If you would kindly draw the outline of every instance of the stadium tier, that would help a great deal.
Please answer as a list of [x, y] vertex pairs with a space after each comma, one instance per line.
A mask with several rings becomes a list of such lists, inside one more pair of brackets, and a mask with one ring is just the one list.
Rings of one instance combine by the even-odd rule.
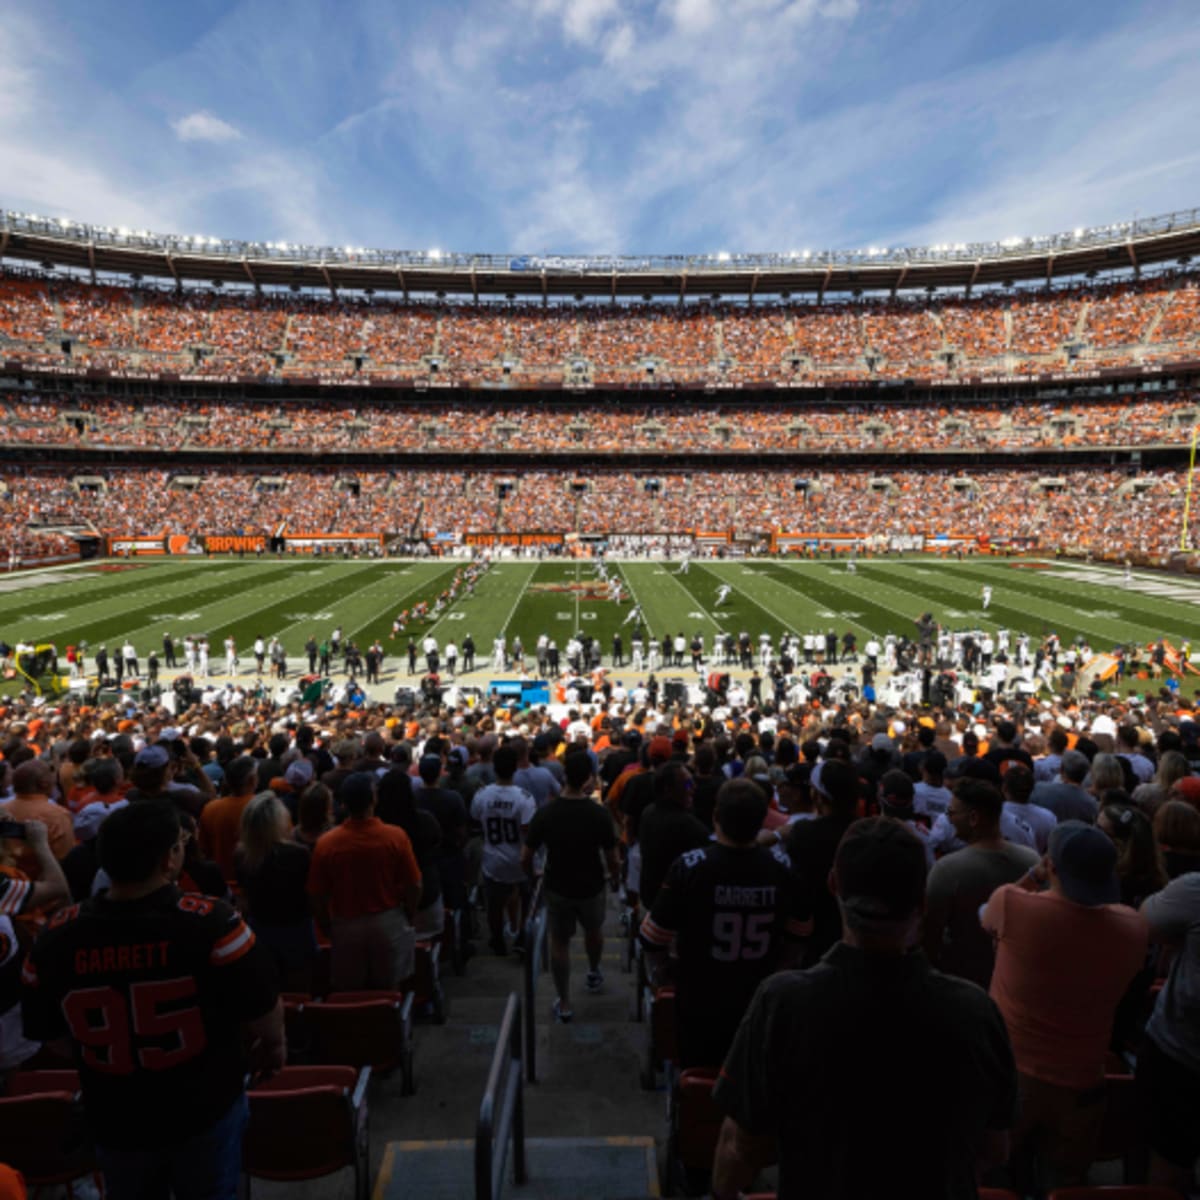
[[1162, 559], [1178, 549], [1186, 473], [1167, 469], [1142, 472], [1090, 467], [1050, 476], [1036, 470], [895, 470], [886, 474], [850, 467], [832, 467], [798, 479], [793, 471], [713, 469], [693, 473], [596, 470], [586, 472], [478, 470], [343, 471], [314, 468], [274, 471], [205, 467], [190, 470], [126, 467], [81, 472], [57, 467], [0, 470], [0, 502], [8, 515], [9, 551], [33, 557], [32, 542], [68, 553], [77, 540], [90, 540], [123, 554], [327, 549], [369, 552], [503, 542], [552, 550], [605, 540], [618, 550], [678, 549], [695, 542], [715, 551], [828, 550], [1052, 551], [1112, 558]]
[[545, 388], [672, 386], [682, 388], [836, 387], [915, 381], [952, 385], [968, 381], [1144, 374], [1200, 359], [1200, 289], [1192, 273], [1136, 281], [941, 299], [923, 294], [817, 303], [782, 302], [746, 307], [720, 303], [591, 305], [398, 303], [373, 297], [323, 299], [287, 292], [171, 291], [8, 276], [0, 281], [0, 352], [10, 371], [180, 380], [273, 381], [392, 387]]

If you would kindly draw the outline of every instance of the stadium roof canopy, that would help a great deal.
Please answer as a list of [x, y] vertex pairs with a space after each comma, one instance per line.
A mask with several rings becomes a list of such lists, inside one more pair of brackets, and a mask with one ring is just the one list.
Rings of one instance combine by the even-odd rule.
[[5, 211], [0, 214], [0, 258], [27, 260], [49, 267], [186, 282], [331, 289], [486, 297], [703, 297], [752, 298], [757, 295], [887, 292], [1031, 283], [1188, 260], [1200, 251], [1200, 208], [1159, 216], [1041, 237], [928, 247], [748, 254], [607, 257], [396, 251], [233, 241], [204, 236], [163, 235]]

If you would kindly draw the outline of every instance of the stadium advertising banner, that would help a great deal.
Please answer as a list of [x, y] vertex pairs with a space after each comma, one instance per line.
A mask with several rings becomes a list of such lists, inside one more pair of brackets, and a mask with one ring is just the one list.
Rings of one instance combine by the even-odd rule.
[[306, 551], [311, 552], [341, 545], [353, 545], [357, 548], [373, 544], [381, 547], [384, 539], [382, 535], [377, 533], [308, 533], [284, 534], [284, 540], [288, 551]]
[[167, 553], [166, 542], [162, 535], [147, 536], [112, 537], [108, 539], [107, 552], [109, 556], [160, 556]]
[[464, 545], [473, 546], [485, 546], [500, 545], [521, 546], [556, 545], [564, 542], [564, 535], [560, 533], [523, 533], [501, 534], [482, 532], [478, 533], [466, 533], [463, 538]]
[[206, 535], [203, 540], [204, 549], [206, 553], [237, 553], [242, 552], [253, 553], [267, 549], [267, 538], [262, 535]]
[[[940, 387], [987, 386], [1134, 379], [1200, 369], [1200, 360], [1182, 360], [1174, 362], [1036, 374], [960, 375], [950, 377], [877, 380], [847, 378], [835, 375], [782, 380], [772, 373], [757, 380], [716, 383], [702, 380], [649, 383], [646, 379], [604, 381], [605, 390], [643, 392], [649, 387], [664, 391], [681, 392], [769, 388], [811, 390], [823, 388], [892, 390], [909, 385]], [[322, 388], [461, 389], [491, 388], [487, 381], [471, 377], [440, 379], [411, 371], [406, 374], [376, 372], [350, 375], [242, 374], [144, 371], [36, 363], [27, 364], [15, 359], [5, 359], [4, 372], [15, 377], [49, 377], [222, 385], [286, 384], [290, 386]], [[580, 390], [580, 385], [572, 380], [521, 377], [521, 387], [526, 390]]]

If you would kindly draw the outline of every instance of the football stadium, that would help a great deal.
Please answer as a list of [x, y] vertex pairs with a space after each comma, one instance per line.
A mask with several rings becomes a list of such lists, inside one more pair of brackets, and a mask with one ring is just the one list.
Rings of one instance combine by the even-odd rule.
[[[0, 1031], [0, 1196], [476, 1198], [983, 1197], [988, 1200], [1180, 1200], [1195, 1195], [1200, 1133], [1200, 511], [1200, 208], [1017, 237], [858, 249], [652, 254], [417, 251], [264, 239], [248, 214], [245, 241], [91, 222], [86, 191], [0, 211]], [[240, 130], [204, 110], [172, 125], [179, 141], [238, 148]], [[564, 45], [615, 19], [616, 4], [564, 19]]]

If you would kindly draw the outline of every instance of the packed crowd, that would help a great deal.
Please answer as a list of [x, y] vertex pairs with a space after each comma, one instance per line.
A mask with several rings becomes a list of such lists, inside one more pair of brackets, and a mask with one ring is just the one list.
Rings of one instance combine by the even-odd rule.
[[126, 401], [25, 391], [0, 394], [0, 423], [6, 443], [95, 447], [249, 451], [286, 449], [314, 453], [342, 450], [411, 454], [485, 452], [511, 449], [596, 454], [697, 451], [712, 455], [765, 455], [812, 451], [836, 454], [868, 449], [882, 451], [932, 451], [971, 448], [1002, 450], [1177, 444], [1189, 434], [1198, 412], [1194, 393], [1147, 393], [1091, 400], [978, 404], [714, 405], [422, 405], [136, 400]]
[[[674, 983], [678, 1068], [720, 1067], [715, 1102], [728, 1118], [714, 1160], [713, 1194], [736, 1196], [763, 1162], [779, 1157], [782, 1194], [828, 1179], [859, 1181], [838, 1194], [874, 1194], [884, 1182], [921, 1177], [921, 1194], [970, 1195], [978, 1170], [1019, 1189], [1083, 1182], [1100, 1138], [1105, 1075], [1135, 1055], [1151, 1180], [1187, 1191], [1200, 1149], [1200, 1046], [1194, 1021], [1200, 949], [1200, 723], [1186, 694], [1053, 696], [1040, 702], [880, 706], [868, 701], [795, 706], [669, 703], [658, 690], [631, 699], [612, 693], [567, 711], [484, 704], [344, 707], [322, 701], [142, 704], [35, 707], [16, 699], [0, 710], [0, 816], [25, 822], [26, 839], [2, 843], [7, 1027], [2, 1071], [46, 1058], [41, 1044], [64, 1035], [79, 1047], [85, 1112], [105, 1173], [144, 1171], [158, 1128], [149, 1101], [172, 1087], [172, 1120], [186, 1105], [198, 1134], [219, 1126], [246, 1073], [279, 1070], [287, 1057], [278, 991], [312, 989], [321, 934], [330, 941], [333, 990], [395, 987], [411, 973], [415, 936], [443, 929], [445, 909], [465, 910], [477, 881], [494, 953], [510, 952], [504, 917], [544, 859], [556, 1021], [572, 1019], [570, 937], [583, 924], [589, 993], [603, 989], [601, 924], [620, 842], [626, 903], [654, 984]], [[127, 988], [131, 958], [96, 948], [143, 939], [153, 926], [164, 960], [137, 961], [137, 980], [178, 978], [176, 955], [203, 951], [193, 971], [210, 1040], [114, 1074], [96, 1056], [96, 1022], [73, 988]], [[876, 1089], [889, 1106], [883, 1161], [831, 1135], [845, 1108], [799, 1101], [811, 1078], [827, 1101], [833, 1083]], [[903, 1105], [917, 1069], [945, 1112], [934, 1122], [926, 1105]], [[195, 1165], [204, 1174], [231, 1156], [219, 1145]], [[939, 1045], [904, 1035], [933, 1021]], [[15, 926], [32, 947], [22, 973]]]
[[658, 381], [753, 384], [792, 379], [926, 379], [976, 372], [1064, 372], [1190, 357], [1200, 333], [1200, 313], [1194, 275], [962, 299], [914, 298], [744, 308], [720, 302], [610, 306], [393, 303], [368, 297], [322, 300], [307, 296], [225, 291], [179, 293], [0, 277], [0, 351], [34, 365], [77, 364], [204, 375], [432, 377], [464, 385], [533, 382], [630, 383], [645, 379], [650, 368]]
[[712, 470], [688, 474], [639, 471], [382, 470], [120, 469], [88, 470], [41, 467], [26, 470], [0, 468], [0, 507], [8, 529], [38, 537], [41, 527], [91, 528], [109, 535], [159, 534], [349, 532], [410, 536], [469, 532], [633, 534], [731, 530], [740, 537], [781, 533], [842, 534], [866, 538], [953, 536], [1084, 552], [1105, 556], [1164, 555], [1178, 548], [1186, 474], [1155, 469], [1135, 475], [1117, 468], [1080, 468], [1050, 476], [1039, 468], [1006, 470], [817, 470], [799, 477], [794, 470]]

